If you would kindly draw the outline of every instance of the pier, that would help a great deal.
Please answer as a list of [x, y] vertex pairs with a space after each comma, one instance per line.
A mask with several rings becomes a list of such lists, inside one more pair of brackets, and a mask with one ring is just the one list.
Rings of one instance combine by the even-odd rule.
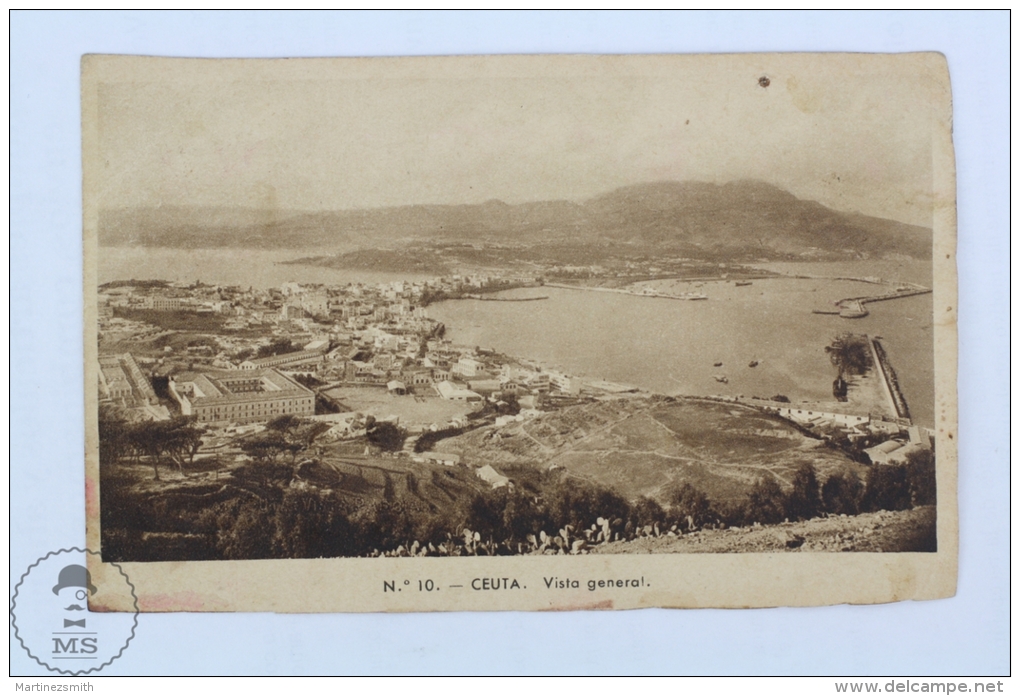
[[834, 302], [834, 309], [821, 309], [811, 310], [815, 314], [838, 315], [843, 318], [853, 319], [865, 317], [869, 313], [865, 305], [870, 303], [928, 294], [933, 291], [929, 288], [918, 288], [904, 291], [898, 291], [881, 295], [875, 295], [845, 298]]
[[460, 298], [451, 298], [454, 299], [467, 299], [480, 301], [497, 302], [523, 302], [545, 300], [550, 298], [547, 296], [542, 296], [514, 298], [502, 297], [488, 297], [476, 294], [468, 294]]
[[680, 295], [656, 292], [648, 290], [639, 292], [622, 288], [613, 288], [598, 286], [571, 285], [562, 283], [546, 282], [545, 286], [565, 289], [604, 292], [628, 295], [638, 297], [643, 297], [692, 301], [709, 299], [706, 295], [699, 293], [688, 293]]
[[896, 374], [883, 347], [878, 339], [868, 336], [867, 340], [871, 350], [874, 368], [881, 378], [885, 393], [896, 416], [905, 421], [908, 426], [911, 422], [908, 405], [900, 389]]

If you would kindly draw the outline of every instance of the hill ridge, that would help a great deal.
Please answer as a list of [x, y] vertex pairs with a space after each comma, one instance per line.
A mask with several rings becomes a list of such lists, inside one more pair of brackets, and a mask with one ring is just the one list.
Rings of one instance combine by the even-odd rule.
[[348, 246], [379, 247], [402, 246], [415, 242], [508, 242], [539, 245], [554, 242], [576, 244], [624, 244], [679, 251], [695, 256], [753, 256], [774, 259], [820, 254], [842, 258], [866, 258], [895, 254], [925, 259], [931, 256], [932, 229], [857, 213], [837, 211], [812, 200], [800, 199], [780, 187], [757, 180], [738, 180], [719, 184], [697, 181], [656, 181], [623, 186], [579, 202], [558, 199], [511, 204], [494, 198], [478, 204], [424, 204], [331, 211], [276, 210], [221, 206], [198, 207], [170, 206], [103, 210], [100, 214], [99, 237], [101, 245], [194, 248], [226, 247], [274, 249]]

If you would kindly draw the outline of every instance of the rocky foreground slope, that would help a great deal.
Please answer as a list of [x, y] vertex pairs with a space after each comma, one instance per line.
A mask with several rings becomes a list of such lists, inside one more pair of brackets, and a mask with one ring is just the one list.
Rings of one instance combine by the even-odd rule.
[[895, 512], [883, 511], [852, 516], [829, 517], [763, 527], [757, 526], [719, 530], [707, 530], [680, 536], [647, 537], [627, 542], [616, 542], [591, 548], [590, 553], [731, 553], [816, 552], [936, 552], [936, 536], [935, 531], [936, 511], [933, 505]]

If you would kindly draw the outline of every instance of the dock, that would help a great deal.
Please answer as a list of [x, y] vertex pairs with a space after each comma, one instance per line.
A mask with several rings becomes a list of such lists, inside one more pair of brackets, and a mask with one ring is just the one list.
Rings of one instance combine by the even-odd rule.
[[545, 300], [549, 299], [549, 296], [522, 297], [518, 298], [514, 297], [510, 298], [506, 297], [488, 297], [477, 294], [468, 294], [459, 299], [467, 299], [480, 301], [497, 302], [523, 302]]
[[896, 374], [889, 360], [884, 348], [878, 339], [868, 336], [867, 340], [870, 347], [875, 370], [879, 373], [884, 387], [884, 392], [889, 400], [893, 412], [909, 426], [911, 423], [909, 409], [906, 401], [899, 386]]
[[670, 294], [648, 290], [640, 292], [623, 288], [614, 288], [598, 286], [592, 286], [574, 285], [561, 283], [545, 282], [545, 286], [565, 289], [602, 292], [622, 294], [638, 297], [694, 301], [708, 299], [707, 295], [700, 293]]
[[871, 303], [928, 294], [933, 290], [929, 288], [918, 288], [910, 290], [900, 291], [879, 295], [875, 295], [845, 298], [834, 303], [836, 308], [832, 310], [811, 310], [816, 314], [837, 314], [841, 317], [850, 319], [866, 317], [869, 313], [865, 305]]

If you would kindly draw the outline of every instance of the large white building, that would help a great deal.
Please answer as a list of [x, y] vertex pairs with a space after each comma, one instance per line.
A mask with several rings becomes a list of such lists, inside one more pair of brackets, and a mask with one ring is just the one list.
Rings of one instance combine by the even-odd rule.
[[483, 397], [477, 393], [460, 387], [449, 381], [442, 381], [437, 384], [436, 388], [443, 399], [452, 401], [479, 402], [483, 400]]
[[170, 381], [170, 392], [180, 406], [183, 416], [193, 416], [200, 422], [227, 422], [240, 423], [265, 422], [282, 415], [313, 416], [315, 409], [315, 397], [313, 392], [289, 377], [273, 369], [262, 369], [243, 372], [234, 371], [219, 373], [183, 373]]

